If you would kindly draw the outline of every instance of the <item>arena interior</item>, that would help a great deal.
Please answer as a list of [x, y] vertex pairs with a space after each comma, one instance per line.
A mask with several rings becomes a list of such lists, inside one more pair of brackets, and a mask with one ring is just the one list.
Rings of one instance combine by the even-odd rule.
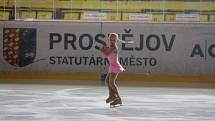
[[[215, 0], [0, 0], [0, 121], [7, 121], [114, 121], [214, 121], [215, 117], [215, 39]], [[117, 83], [123, 102], [122, 106], [110, 109], [110, 105], [105, 103], [108, 92], [105, 81], [107, 75], [108, 65], [107, 59], [103, 58], [99, 50], [106, 45], [108, 34], [113, 32], [117, 33], [120, 39], [127, 41], [135, 41], [131, 44], [119, 43], [119, 61], [125, 69], [125, 72], [120, 73], [117, 79]]]

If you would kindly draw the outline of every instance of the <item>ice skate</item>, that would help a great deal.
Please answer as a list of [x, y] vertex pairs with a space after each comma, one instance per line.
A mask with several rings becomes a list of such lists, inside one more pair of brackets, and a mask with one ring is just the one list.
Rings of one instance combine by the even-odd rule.
[[122, 102], [120, 98], [116, 98], [113, 102], [110, 103], [110, 108], [112, 108], [122, 106]]
[[106, 103], [110, 103], [114, 101], [115, 98], [111, 97], [109, 97], [106, 99]]

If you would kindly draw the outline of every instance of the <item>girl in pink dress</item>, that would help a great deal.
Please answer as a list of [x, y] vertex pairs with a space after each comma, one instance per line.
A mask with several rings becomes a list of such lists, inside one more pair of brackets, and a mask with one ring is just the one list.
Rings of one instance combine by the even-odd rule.
[[109, 92], [109, 96], [106, 100], [106, 103], [110, 103], [110, 105], [111, 107], [118, 106], [122, 105], [122, 101], [119, 93], [118, 88], [116, 84], [116, 80], [119, 73], [124, 71], [124, 69], [120, 64], [118, 58], [118, 51], [117, 42], [120, 41], [117, 34], [115, 33], [110, 33], [109, 36], [109, 45], [106, 47], [101, 48], [101, 50], [100, 50], [104, 56], [105, 55], [108, 58], [109, 64], [108, 74], [106, 78], [106, 82], [108, 86]]

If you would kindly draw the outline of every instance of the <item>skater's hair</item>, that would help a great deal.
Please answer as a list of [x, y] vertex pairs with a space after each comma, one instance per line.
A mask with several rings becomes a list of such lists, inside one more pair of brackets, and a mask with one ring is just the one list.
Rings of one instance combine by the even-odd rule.
[[119, 39], [119, 35], [115, 33], [112, 33], [108, 34], [108, 39], [109, 41], [111, 36], [115, 36], [116, 38], [116, 42], [127, 43], [133, 43], [133, 41], [128, 42], [123, 40]]

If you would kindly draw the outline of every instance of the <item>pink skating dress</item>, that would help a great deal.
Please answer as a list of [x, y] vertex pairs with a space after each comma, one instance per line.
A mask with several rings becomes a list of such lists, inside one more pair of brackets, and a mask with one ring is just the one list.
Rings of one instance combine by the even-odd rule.
[[119, 62], [118, 57], [118, 53], [116, 53], [112, 52], [112, 53], [108, 55], [109, 67], [108, 73], [119, 73], [125, 71], [125, 70], [121, 65]]

